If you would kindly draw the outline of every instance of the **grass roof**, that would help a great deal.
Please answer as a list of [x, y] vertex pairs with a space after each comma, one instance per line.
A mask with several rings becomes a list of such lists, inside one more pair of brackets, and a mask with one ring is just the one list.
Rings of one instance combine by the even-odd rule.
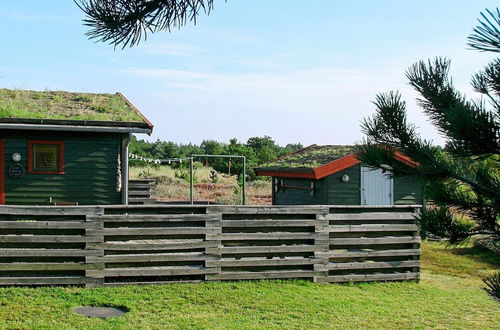
[[87, 120], [94, 121], [146, 122], [145, 118], [135, 109], [119, 94], [109, 94], [79, 93], [59, 91], [38, 91], [20, 90], [0, 89], [0, 118], [39, 119]]
[[263, 170], [276, 170], [274, 171], [283, 170], [310, 170], [327, 164], [333, 161], [353, 153], [354, 151], [354, 146], [338, 145], [326, 145], [322, 146], [314, 145], [310, 146], [264, 164], [258, 169]]

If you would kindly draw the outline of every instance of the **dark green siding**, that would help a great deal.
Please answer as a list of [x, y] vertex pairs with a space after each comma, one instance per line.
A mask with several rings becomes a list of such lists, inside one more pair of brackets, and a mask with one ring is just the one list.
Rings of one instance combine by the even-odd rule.
[[[5, 190], [6, 204], [46, 204], [50, 197], [55, 202], [76, 202], [81, 205], [98, 204], [121, 204], [121, 193], [116, 191], [117, 177], [117, 158], [120, 153], [121, 139], [121, 134], [78, 133], [60, 132], [55, 133], [26, 131], [18, 131], [14, 133], [3, 131], [0, 136], [5, 139]], [[21, 163], [27, 171], [27, 147], [29, 139], [38, 140], [51, 140], [64, 141], [64, 174], [34, 174], [26, 173], [23, 177], [15, 179], [8, 176], [8, 168], [15, 163], [11, 159], [11, 155], [16, 152], [22, 155]]]
[[[360, 165], [355, 165], [325, 178], [327, 187], [327, 204], [334, 205], [361, 205], [360, 188], [361, 172]], [[344, 174], [349, 175], [349, 181], [343, 182], [341, 179]]]
[[[293, 185], [310, 186], [311, 181], [315, 181], [317, 189], [314, 196], [310, 196], [310, 192], [305, 190], [291, 189], [275, 192], [274, 197], [274, 204], [281, 205], [319, 204], [338, 205], [361, 205], [361, 165], [356, 165], [351, 167], [320, 180], [301, 179], [291, 178], [283, 178], [285, 185]], [[414, 178], [402, 177], [394, 177], [394, 204], [402, 205], [419, 204], [423, 204], [422, 192], [422, 186], [420, 182]], [[343, 182], [341, 179], [344, 174], [349, 176], [349, 182]], [[275, 178], [274, 181], [280, 180], [280, 178]]]
[[301, 179], [299, 178], [276, 178], [274, 182], [278, 182], [282, 179], [283, 181], [283, 185], [299, 186], [304, 187], [311, 187], [311, 182], [315, 182], [315, 189], [313, 194], [311, 197], [311, 191], [307, 190], [292, 188], [283, 188], [278, 191], [275, 190], [274, 197], [274, 204], [279, 205], [314, 205], [325, 204], [325, 189], [324, 180]]
[[423, 204], [423, 195], [422, 197], [423, 188], [421, 182], [414, 178], [406, 177], [394, 177], [394, 204], [403, 205], [419, 204], [419, 205]]

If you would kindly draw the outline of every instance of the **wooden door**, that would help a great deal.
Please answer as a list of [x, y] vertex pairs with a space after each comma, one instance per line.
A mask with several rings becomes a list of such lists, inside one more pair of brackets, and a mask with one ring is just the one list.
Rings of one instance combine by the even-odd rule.
[[361, 167], [361, 204], [364, 205], [393, 205], [393, 179], [382, 171], [381, 169], [373, 169], [366, 167]]

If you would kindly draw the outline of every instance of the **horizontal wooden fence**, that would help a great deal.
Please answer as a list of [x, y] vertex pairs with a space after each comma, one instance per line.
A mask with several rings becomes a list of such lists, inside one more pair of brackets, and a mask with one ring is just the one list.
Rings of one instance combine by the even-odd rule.
[[0, 207], [0, 285], [47, 285], [64, 284], [109, 285], [204, 281], [302, 278], [322, 283], [360, 281], [419, 280], [420, 240], [414, 218], [419, 206], [362, 207], [358, 206], [180, 206], [135, 205], [130, 206], [81, 207]]
[[135, 179], [128, 181], [128, 198], [129, 204], [137, 205], [144, 204], [151, 204], [155, 202], [156, 194], [156, 179]]

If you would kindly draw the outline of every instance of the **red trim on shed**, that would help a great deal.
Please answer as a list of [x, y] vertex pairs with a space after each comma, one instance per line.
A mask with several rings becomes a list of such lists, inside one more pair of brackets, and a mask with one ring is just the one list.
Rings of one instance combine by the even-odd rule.
[[[38, 140], [28, 140], [28, 173], [33, 174], [56, 174], [60, 175], [64, 174], [64, 141], [60, 141]], [[48, 145], [58, 145], [59, 149], [58, 170], [56, 171], [39, 171], [33, 170], [33, 144]]]
[[[261, 176], [282, 177], [297, 178], [320, 179], [361, 163], [361, 161], [357, 158], [356, 154], [350, 154], [319, 167], [312, 169], [312, 172], [295, 172], [283, 170], [278, 171], [268, 170], [255, 170], [257, 176]], [[395, 150], [394, 155], [395, 159], [409, 166], [415, 167], [418, 166], [418, 162], [416, 162], [407, 156]]]
[[399, 161], [406, 164], [407, 165], [413, 167], [415, 167], [419, 165], [419, 163], [413, 160], [407, 156], [397, 151], [395, 151], [394, 154], [394, 158]]
[[320, 179], [348, 168], [362, 162], [356, 158], [356, 154], [351, 154], [338, 159], [334, 161], [314, 169], [315, 175], [315, 179]]

